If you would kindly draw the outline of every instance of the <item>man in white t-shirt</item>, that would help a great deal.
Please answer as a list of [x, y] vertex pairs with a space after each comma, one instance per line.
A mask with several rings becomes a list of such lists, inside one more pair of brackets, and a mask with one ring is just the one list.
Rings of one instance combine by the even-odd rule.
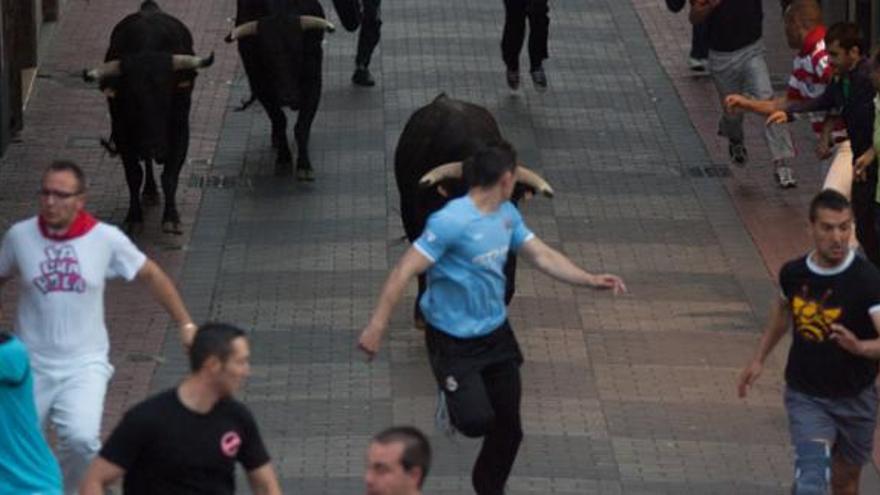
[[196, 329], [173, 283], [157, 264], [150, 260], [117, 228], [97, 220], [85, 211], [86, 181], [81, 168], [69, 161], [55, 161], [48, 167], [42, 178], [39, 215], [16, 223], [5, 234], [0, 245], [0, 288], [14, 276], [19, 280], [19, 295], [14, 327], [16, 333], [29, 350], [34, 379], [34, 391], [40, 423], [50, 420], [57, 433], [57, 453], [63, 472], [65, 493], [75, 493], [81, 478], [100, 446], [100, 425], [105, 394], [113, 369], [108, 360], [109, 343], [104, 318], [103, 298], [106, 279], [122, 277], [129, 281], [136, 279], [144, 281], [153, 296], [179, 325], [181, 339], [188, 347]]

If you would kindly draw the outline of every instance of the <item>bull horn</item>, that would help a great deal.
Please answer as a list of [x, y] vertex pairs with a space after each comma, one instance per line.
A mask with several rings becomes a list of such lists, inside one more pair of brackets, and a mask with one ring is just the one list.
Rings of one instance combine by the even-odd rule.
[[121, 75], [121, 68], [119, 60], [112, 60], [92, 69], [84, 69], [82, 75], [85, 82], [92, 82], [99, 81], [106, 77]]
[[176, 54], [172, 56], [172, 64], [174, 70], [194, 70], [200, 68], [208, 67], [214, 63], [214, 54], [213, 52], [207, 57], [201, 57], [193, 55], [184, 55]]
[[458, 179], [462, 177], [462, 161], [457, 161], [440, 165], [434, 168], [420, 178], [419, 182], [419, 186], [423, 188], [429, 188], [446, 179]]
[[301, 28], [305, 31], [310, 30], [325, 30], [329, 32], [335, 32], [335, 26], [324, 18], [313, 16], [301, 15], [299, 18]]
[[228, 43], [246, 37], [256, 35], [258, 31], [258, 21], [250, 21], [235, 27], [224, 39]]
[[517, 181], [535, 189], [539, 193], [548, 198], [552, 198], [554, 195], [554, 191], [547, 181], [521, 163], [518, 163], [516, 170], [516, 177]]

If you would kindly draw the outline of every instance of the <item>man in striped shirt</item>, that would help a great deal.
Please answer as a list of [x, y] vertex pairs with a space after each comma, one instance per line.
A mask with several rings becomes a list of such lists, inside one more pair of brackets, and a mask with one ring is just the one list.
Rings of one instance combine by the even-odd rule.
[[[725, 105], [729, 111], [740, 109], [768, 115], [777, 110], [784, 108], [787, 103], [814, 99], [823, 94], [833, 75], [824, 40], [826, 29], [822, 22], [821, 8], [816, 0], [795, 0], [785, 8], [784, 19], [786, 37], [790, 47], [799, 51], [794, 57], [786, 94], [771, 100], [755, 100], [742, 95], [730, 95], [725, 100]], [[809, 113], [809, 119], [817, 136], [816, 154], [822, 160], [834, 156], [823, 187], [837, 190], [849, 198], [852, 179], [852, 153], [847, 137], [845, 125], [842, 120], [825, 112]], [[796, 184], [793, 173], [783, 174], [777, 173], [781, 188], [792, 187]], [[832, 154], [832, 149], [836, 144], [836, 150]]]

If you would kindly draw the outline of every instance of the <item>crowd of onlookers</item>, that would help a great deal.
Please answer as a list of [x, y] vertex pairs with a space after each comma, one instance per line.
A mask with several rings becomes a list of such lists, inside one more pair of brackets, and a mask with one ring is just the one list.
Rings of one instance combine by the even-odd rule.
[[[692, 70], [709, 71], [723, 105], [717, 133], [727, 139], [730, 162], [743, 167], [749, 159], [743, 132], [743, 112], [766, 115], [764, 133], [779, 187], [792, 188], [797, 182], [789, 162], [796, 151], [784, 124], [800, 118], [808, 120], [817, 138], [813, 146], [818, 160], [827, 162], [825, 183], [810, 205], [809, 215], [812, 251], [785, 264], [779, 274], [780, 295], [771, 304], [771, 315], [753, 356], [738, 378], [738, 394], [743, 398], [762, 372], [765, 360], [787, 332], [793, 336], [785, 371], [785, 404], [795, 456], [794, 494], [858, 494], [861, 467], [871, 459], [877, 416], [876, 382], [880, 355], [880, 247], [880, 198], [878, 194], [877, 151], [880, 147], [880, 54], [870, 57], [867, 39], [856, 24], [844, 21], [825, 27], [819, 0], [782, 0], [783, 28], [788, 46], [793, 50], [792, 68], [784, 94], [774, 95], [764, 54], [763, 29], [764, 14], [762, 0], [689, 0], [689, 19], [694, 26], [689, 64]], [[685, 9], [683, 0], [666, 0], [672, 11]], [[855, 253], [853, 229], [862, 253]]]

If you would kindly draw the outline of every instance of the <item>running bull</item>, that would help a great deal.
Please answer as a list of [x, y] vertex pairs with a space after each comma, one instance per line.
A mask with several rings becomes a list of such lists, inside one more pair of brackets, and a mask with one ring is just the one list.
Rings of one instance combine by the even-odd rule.
[[286, 133], [287, 121], [284, 111], [285, 106], [298, 111], [294, 132], [297, 150], [296, 170], [298, 180], [313, 181], [314, 175], [308, 152], [309, 134], [321, 99], [323, 53], [322, 42], [325, 31], [332, 32], [335, 26], [326, 20], [323, 8], [317, 0], [238, 0], [235, 27], [224, 39], [228, 42], [237, 41], [238, 49], [251, 89], [252, 96], [240, 109], [247, 108], [256, 98], [264, 108], [272, 124], [272, 143], [276, 150], [276, 175], [287, 175], [293, 172], [292, 158]]
[[[395, 179], [398, 187], [401, 218], [407, 239], [412, 243], [420, 236], [430, 215], [444, 206], [450, 199], [464, 195], [468, 190], [461, 177], [461, 162], [483, 147], [503, 140], [498, 124], [490, 112], [481, 106], [451, 98], [441, 93], [429, 104], [417, 110], [408, 120], [399, 140], [395, 155]], [[518, 184], [511, 199], [516, 203], [528, 195], [541, 194], [547, 197], [553, 197], [553, 189], [545, 180], [520, 163], [517, 167]], [[509, 303], [514, 293], [516, 257], [510, 254], [505, 269], [507, 284], [505, 302]], [[424, 325], [418, 305], [418, 300], [426, 289], [426, 281], [423, 274], [419, 279], [419, 288], [415, 311], [416, 326]]]
[[124, 226], [128, 233], [140, 231], [143, 223], [141, 196], [142, 186], [145, 202], [159, 198], [152, 168], [152, 161], [164, 165], [161, 180], [165, 203], [162, 219], [162, 230], [167, 233], [182, 234], [175, 198], [180, 171], [187, 155], [189, 142], [189, 116], [196, 69], [211, 66], [214, 54], [203, 58], [194, 55], [192, 34], [182, 22], [161, 10], [153, 0], [146, 0], [141, 5], [139, 11], [127, 16], [113, 28], [104, 63], [98, 67], [84, 70], [83, 77], [88, 82], [98, 81], [108, 100], [112, 126], [110, 143], [104, 143], [110, 152], [121, 154], [130, 196], [130, 203]]

